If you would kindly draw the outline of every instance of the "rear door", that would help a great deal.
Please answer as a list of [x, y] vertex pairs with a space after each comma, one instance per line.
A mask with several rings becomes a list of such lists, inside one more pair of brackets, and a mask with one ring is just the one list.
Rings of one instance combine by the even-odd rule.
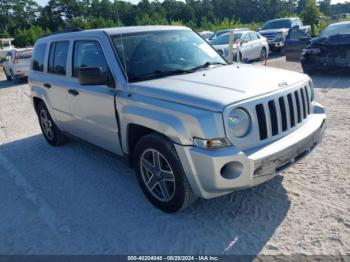
[[59, 127], [65, 131], [70, 132], [71, 128], [71, 122], [72, 118], [70, 106], [68, 100], [68, 96], [67, 92], [69, 88], [69, 82], [67, 76], [68, 70], [67, 66], [68, 54], [70, 46], [70, 41], [66, 40], [51, 42], [49, 52], [48, 63], [47, 68], [47, 72], [41, 79], [42, 85], [47, 91], [49, 101], [53, 116]]
[[28, 75], [28, 73], [30, 69], [32, 53], [32, 49], [29, 49], [25, 50], [21, 50], [17, 52], [18, 62], [17, 60], [16, 69], [16, 73], [19, 74], [24, 75]]
[[252, 59], [256, 59], [260, 57], [260, 55], [263, 45], [261, 40], [259, 36], [255, 32], [251, 32], [250, 35], [252, 41], [251, 44], [253, 50], [252, 52], [253, 56]]
[[311, 39], [312, 38], [300, 29], [298, 28], [293, 28], [291, 29], [290, 29], [286, 39], [285, 46], [285, 50], [286, 60], [288, 61], [292, 61], [299, 62], [301, 58], [301, 53], [304, 48], [310, 43]]
[[240, 46], [240, 51], [242, 55], [242, 61], [249, 60], [253, 59], [254, 55], [254, 51], [252, 47], [253, 47], [251, 39], [249, 33], [244, 33], [241, 38], [242, 43]]
[[100, 85], [80, 85], [78, 78], [78, 72], [81, 67], [100, 67], [103, 73], [110, 74], [110, 67], [106, 58], [102, 43], [96, 38], [93, 37], [74, 41], [72, 59], [72, 72], [70, 78], [70, 88], [68, 92], [70, 104], [73, 116], [72, 123], [73, 128], [71, 132], [74, 135], [90, 143], [117, 154], [121, 154], [122, 152], [119, 140], [118, 129], [118, 124], [116, 116], [115, 98], [116, 90], [114, 86]]

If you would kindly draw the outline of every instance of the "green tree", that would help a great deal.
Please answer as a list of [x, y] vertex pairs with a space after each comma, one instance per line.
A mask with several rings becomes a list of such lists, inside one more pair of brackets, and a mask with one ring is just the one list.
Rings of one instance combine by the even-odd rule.
[[307, 0], [305, 7], [301, 14], [304, 24], [311, 25], [313, 35], [315, 35], [315, 26], [317, 26], [319, 17], [321, 16], [321, 13], [319, 8], [317, 5], [315, 0]]

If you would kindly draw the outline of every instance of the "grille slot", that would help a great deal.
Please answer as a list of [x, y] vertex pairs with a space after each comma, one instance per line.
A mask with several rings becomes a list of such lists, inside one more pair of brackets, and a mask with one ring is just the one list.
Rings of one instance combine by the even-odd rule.
[[301, 121], [301, 112], [299, 98], [298, 93], [296, 90], [294, 93], [296, 103], [297, 115], [298, 123], [302, 122]]
[[307, 85], [293, 92], [286, 94], [275, 99], [271, 99], [265, 102], [257, 104], [255, 107], [256, 115], [258, 122], [259, 127], [260, 141], [269, 138], [267, 137], [275, 136], [282, 132], [284, 132], [300, 123], [307, 118], [310, 113], [311, 108], [309, 96], [309, 91]]
[[285, 131], [287, 128], [287, 117], [285, 105], [283, 96], [282, 98], [281, 96], [279, 99], [280, 110], [281, 114], [282, 126], [282, 131]]
[[304, 90], [302, 89], [300, 89], [302, 99], [303, 105], [303, 110], [304, 120], [307, 116], [306, 109], [307, 104], [306, 103], [305, 95], [304, 94]]
[[275, 102], [272, 100], [268, 102], [269, 109], [270, 113], [271, 124], [272, 132], [272, 136], [278, 134], [278, 123], [276, 109]]
[[307, 86], [303, 87], [305, 88], [306, 99], [307, 103], [307, 111], [309, 115], [310, 113], [310, 103], [308, 91], [308, 87]]
[[267, 138], [267, 130], [265, 114], [263, 105], [262, 104], [258, 104], [257, 106], [256, 104], [256, 111], [259, 127], [260, 136], [260, 140], [263, 140]]
[[291, 128], [292, 127], [296, 126], [295, 125], [295, 121], [294, 108], [292, 96], [291, 94], [288, 94], [288, 102], [290, 110]]

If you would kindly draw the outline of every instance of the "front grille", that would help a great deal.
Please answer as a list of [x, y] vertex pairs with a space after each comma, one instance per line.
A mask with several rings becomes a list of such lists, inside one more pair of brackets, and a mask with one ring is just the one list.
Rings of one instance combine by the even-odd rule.
[[276, 34], [274, 33], [267, 33], [263, 34], [260, 34], [268, 40], [271, 41], [275, 40], [275, 38]]
[[282, 96], [267, 101], [263, 103], [260, 103], [255, 106], [256, 115], [258, 122], [260, 136], [260, 140], [262, 140], [275, 136], [292, 128], [304, 121], [310, 114], [311, 109], [311, 105], [309, 87], [306, 86], [293, 92], [285, 94]]

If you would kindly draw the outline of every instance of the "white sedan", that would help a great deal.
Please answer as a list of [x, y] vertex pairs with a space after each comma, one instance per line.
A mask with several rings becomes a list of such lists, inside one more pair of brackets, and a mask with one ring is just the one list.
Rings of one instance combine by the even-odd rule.
[[[238, 55], [240, 61], [248, 62], [254, 60], [263, 60], [267, 58], [269, 52], [269, 48], [267, 40], [262, 36], [258, 33], [254, 31], [247, 30], [245, 31], [239, 31], [233, 32], [233, 56], [236, 61]], [[228, 57], [228, 49], [229, 43], [230, 33], [226, 33], [210, 41], [211, 45], [216, 49], [226, 58]]]
[[27, 77], [30, 69], [31, 61], [32, 54], [33, 50], [32, 48], [28, 48], [24, 49], [14, 49], [7, 52], [6, 56], [5, 61], [3, 64], [3, 69], [5, 73], [7, 80], [12, 81], [19, 78], [23, 78]]

